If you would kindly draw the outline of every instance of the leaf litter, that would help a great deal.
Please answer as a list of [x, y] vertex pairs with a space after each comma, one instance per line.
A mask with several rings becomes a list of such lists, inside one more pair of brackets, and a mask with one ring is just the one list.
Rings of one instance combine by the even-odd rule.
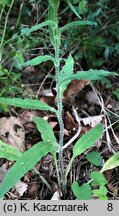
[[6, 143], [13, 146], [19, 150], [19, 151], [24, 152], [25, 150], [25, 134], [23, 126], [19, 118], [12, 116], [8, 118], [6, 117], [0, 118], [0, 139]]

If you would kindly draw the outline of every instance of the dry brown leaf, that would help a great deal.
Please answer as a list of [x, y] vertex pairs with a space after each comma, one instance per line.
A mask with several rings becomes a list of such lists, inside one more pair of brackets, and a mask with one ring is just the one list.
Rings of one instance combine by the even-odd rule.
[[1, 184], [4, 178], [7, 173], [6, 164], [3, 164], [0, 168], [0, 184]]
[[50, 125], [52, 129], [59, 123], [56, 122], [50, 122]]
[[64, 117], [64, 121], [65, 127], [67, 130], [76, 130], [78, 126], [77, 126], [76, 122], [75, 122], [73, 117], [70, 113], [70, 112], [67, 111]]
[[92, 116], [84, 118], [81, 119], [81, 120], [85, 126], [88, 125], [92, 126], [90, 127], [95, 127], [95, 126], [103, 121], [104, 115], [98, 115], [96, 116]]
[[23, 126], [19, 118], [13, 117], [13, 116], [8, 118], [6, 117], [0, 118], [0, 137], [4, 142], [9, 144], [13, 146], [19, 150], [19, 151], [24, 152], [25, 150], [25, 134]]
[[75, 95], [80, 91], [87, 85], [91, 82], [88, 80], [72, 80], [65, 91], [64, 90], [64, 94], [63, 94], [66, 99], [70, 97]]
[[28, 186], [29, 185], [21, 181], [19, 181], [13, 188], [12, 190], [16, 190], [14, 191], [14, 195], [17, 195], [19, 197], [23, 196], [24, 192], [27, 190]]
[[20, 119], [23, 126], [24, 126], [25, 134], [27, 134], [31, 132], [35, 129], [35, 124], [34, 126], [33, 119], [34, 117], [38, 117], [40, 115], [39, 111], [33, 111], [35, 110], [32, 111], [26, 110], [20, 115]]
[[64, 129], [64, 132], [65, 136], [70, 136], [70, 134], [68, 130], [66, 129]]
[[40, 101], [45, 103], [48, 104], [48, 105], [53, 107], [55, 104], [55, 100], [54, 96], [49, 96], [45, 95], [47, 96], [42, 96], [40, 99]]
[[20, 119], [23, 125], [29, 122], [33, 122], [33, 118], [36, 117], [38, 117], [40, 115], [39, 111], [33, 111], [35, 110], [32, 111], [26, 110], [20, 115]]
[[33, 181], [33, 180], [29, 182], [27, 191], [27, 195], [29, 198], [30, 199], [36, 199], [36, 198], [38, 194], [38, 185], [36, 180]]

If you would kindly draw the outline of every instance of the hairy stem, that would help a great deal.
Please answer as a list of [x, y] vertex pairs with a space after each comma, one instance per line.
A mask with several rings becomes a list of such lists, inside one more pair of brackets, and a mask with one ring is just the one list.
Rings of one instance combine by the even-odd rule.
[[57, 107], [58, 111], [57, 112], [57, 116], [59, 124], [60, 130], [59, 137], [59, 142], [60, 146], [58, 162], [59, 162], [59, 167], [58, 167], [60, 179], [59, 186], [61, 190], [63, 187], [63, 177], [64, 173], [63, 164], [63, 153], [62, 146], [63, 148], [64, 130], [64, 126], [62, 116], [62, 96], [59, 83], [60, 77], [60, 42], [61, 40], [59, 32], [58, 23], [58, 10], [60, 2], [60, 0], [49, 0], [49, 21], [50, 19], [53, 23], [52, 26], [49, 27], [50, 33], [50, 41], [54, 48], [55, 54], [55, 75], [56, 81], [57, 99]]
[[[56, 37], [55, 44], [55, 56], [56, 62], [55, 67], [56, 81], [57, 97], [57, 103], [58, 113], [57, 117], [58, 115], [58, 120], [60, 128], [59, 139], [59, 143], [61, 147], [59, 153], [59, 165], [60, 177], [61, 183], [60, 181], [60, 185], [62, 188], [63, 180], [63, 153], [62, 149], [63, 145], [64, 133], [64, 126], [62, 116], [62, 96], [60, 92], [59, 84], [60, 68], [60, 58], [59, 53], [60, 47], [59, 42], [59, 38]], [[56, 32], [57, 34], [58, 32], [58, 28]]]
[[55, 164], [57, 176], [59, 186], [60, 184], [61, 186], [61, 182], [59, 172], [58, 162], [56, 156], [56, 152], [53, 156]]

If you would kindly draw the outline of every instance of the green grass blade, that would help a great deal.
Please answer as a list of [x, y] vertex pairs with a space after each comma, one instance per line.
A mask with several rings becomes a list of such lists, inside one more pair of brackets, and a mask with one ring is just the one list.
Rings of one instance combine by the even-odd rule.
[[83, 135], [76, 143], [73, 148], [73, 157], [79, 156], [80, 154], [84, 152], [89, 148], [93, 146], [95, 142], [99, 139], [103, 132], [103, 126], [104, 125], [100, 124], [98, 125], [90, 130], [90, 131]]
[[119, 152], [115, 153], [110, 159], [108, 159], [101, 170], [101, 172], [105, 172], [104, 171], [112, 169], [119, 166]]
[[46, 26], [49, 26], [53, 24], [51, 20], [47, 20], [47, 21], [41, 23], [33, 26], [34, 27], [28, 28], [23, 28], [21, 31], [21, 35], [25, 35], [24, 34], [28, 35], [33, 32], [38, 30]]
[[2, 198], [5, 194], [7, 192], [16, 184], [25, 173], [32, 169], [37, 162], [44, 156], [49, 152], [51, 151], [51, 146], [48, 145], [43, 142], [38, 142], [40, 143], [36, 144], [31, 148], [22, 154], [22, 155], [10, 169], [4, 179], [1, 186], [0, 187], [0, 198]]
[[69, 0], [67, 2], [67, 3], [73, 13], [80, 19], [82, 19], [80, 15], [78, 13], [75, 8]]
[[38, 56], [22, 64], [21, 66], [25, 67], [28, 66], [38, 65], [43, 62], [50, 61], [51, 61], [55, 62], [55, 58], [51, 57], [53, 56], [46, 55], [42, 55], [44, 56]]
[[5, 159], [13, 161], [18, 159], [18, 158], [22, 156], [22, 153], [12, 146], [8, 144], [7, 144], [0, 140], [0, 158], [5, 158]]
[[30, 99], [13, 98], [12, 98], [0, 98], [0, 103], [4, 103], [11, 106], [14, 106], [23, 108], [28, 109], [43, 110], [49, 110], [49, 111], [57, 113], [56, 109], [52, 107], [51, 107], [45, 103], [42, 102], [38, 100]]
[[59, 33], [61, 33], [65, 31], [70, 28], [73, 28], [79, 26], [92, 25], [97, 25], [97, 23], [92, 21], [73, 21], [75, 22], [71, 22], [67, 24], [61, 28], [59, 29]]

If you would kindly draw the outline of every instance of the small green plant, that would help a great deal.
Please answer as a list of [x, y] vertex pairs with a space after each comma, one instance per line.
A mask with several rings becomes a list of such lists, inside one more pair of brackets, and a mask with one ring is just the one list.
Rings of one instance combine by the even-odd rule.
[[[92, 171], [90, 175], [91, 180], [87, 183], [85, 183], [80, 186], [79, 186], [78, 182], [74, 181], [72, 185], [72, 189], [73, 193], [77, 199], [82, 200], [86, 200], [91, 199], [92, 195], [97, 197], [98, 199], [103, 200], [107, 200], [107, 193], [108, 191], [105, 185], [108, 183], [104, 176], [101, 172], [97, 171]], [[87, 160], [93, 165], [97, 167], [102, 166], [102, 158], [99, 152], [95, 151], [91, 152], [86, 155]]]
[[95, 151], [91, 152], [86, 155], [87, 160], [92, 164], [96, 166], [101, 166], [102, 164], [102, 158], [99, 152]]
[[[92, 195], [96, 196], [98, 199], [102, 200], [106, 200], [108, 199], [107, 195], [108, 191], [106, 187], [106, 185], [108, 182], [105, 178], [104, 174], [102, 173], [108, 170], [113, 169], [119, 166], [119, 152], [117, 152], [109, 159], [106, 162], [103, 166], [100, 172], [99, 171], [95, 171], [91, 172], [91, 176], [90, 174], [91, 180], [87, 183], [85, 183], [80, 186], [79, 185], [77, 181], [74, 181], [72, 185], [72, 189], [73, 193], [77, 199], [82, 200], [86, 200], [91, 199]], [[89, 161], [96, 166], [101, 166], [102, 164], [102, 159], [99, 153], [97, 152], [90, 152], [92, 153], [88, 153], [87, 156], [86, 156]]]
[[[86, 200], [91, 199], [92, 195], [94, 195], [100, 199], [101, 200], [107, 200], [107, 196], [106, 196], [108, 191], [105, 185], [108, 183], [103, 174], [97, 171], [93, 171], [92, 173], [91, 171], [91, 181], [88, 183], [84, 183], [83, 185], [79, 186], [77, 182], [75, 180], [72, 185], [72, 190], [77, 199], [82, 200]], [[98, 187], [98, 189], [93, 189], [93, 187]]]
[[[57, 117], [60, 127], [59, 138], [58, 142], [53, 131], [47, 121], [41, 118], [34, 118], [34, 121], [40, 133], [41, 133], [42, 141], [36, 144], [24, 153], [14, 152], [13, 148], [5, 146], [6, 143], [0, 142], [1, 150], [2, 148], [1, 157], [16, 161], [5, 177], [0, 188], [0, 198], [4, 197], [5, 193], [9, 191], [15, 184], [27, 171], [31, 170], [38, 161], [44, 156], [49, 153], [51, 153], [56, 167], [57, 176], [59, 189], [64, 193], [67, 182], [67, 176], [71, 168], [71, 166], [75, 158], [84, 152], [89, 148], [99, 139], [103, 132], [103, 126], [100, 124], [81, 137], [75, 144], [73, 147], [73, 154], [65, 171], [64, 169], [63, 162], [63, 153], [64, 131], [64, 125], [62, 116], [63, 108], [62, 99], [63, 93], [66, 89], [69, 83], [73, 80], [82, 80], [86, 79], [91, 80], [98, 80], [102, 79], [107, 76], [116, 74], [108, 71], [102, 70], [95, 70], [91, 69], [87, 71], [77, 71], [77, 73], [73, 73], [74, 65], [74, 60], [71, 54], [69, 55], [67, 59], [62, 59], [60, 52], [61, 40], [61, 36], [63, 32], [69, 29], [78, 27], [83, 26], [95, 26], [97, 23], [90, 21], [77, 21], [71, 22], [62, 27], [59, 27], [58, 22], [58, 12], [60, 1], [58, 0], [49, 0], [49, 5], [48, 20], [29, 28], [22, 29], [21, 34], [29, 36], [33, 32], [38, 30], [47, 26], [49, 27], [50, 42], [54, 49], [54, 56], [46, 55], [38, 56], [24, 63], [21, 63], [20, 67], [25, 67], [31, 65], [38, 65], [46, 61], [51, 61], [54, 63], [55, 71], [55, 76], [57, 96], [57, 107], [56, 109], [38, 100], [15, 98], [0, 98], [0, 103], [27, 109], [47, 110], [55, 113]], [[85, 190], [89, 190], [88, 197], [89, 199], [91, 192], [90, 185], [84, 184], [81, 189], [79, 187], [79, 194]], [[104, 186], [105, 182], [100, 186], [99, 191], [93, 193], [101, 193], [102, 189]], [[72, 187], [74, 192], [77, 185], [77, 183], [74, 183]], [[68, 4], [73, 11], [74, 9], [68, 0]], [[93, 182], [97, 180], [92, 173]], [[64, 63], [61, 69], [61, 60], [63, 64]], [[78, 12], [74, 11], [75, 15]]]

